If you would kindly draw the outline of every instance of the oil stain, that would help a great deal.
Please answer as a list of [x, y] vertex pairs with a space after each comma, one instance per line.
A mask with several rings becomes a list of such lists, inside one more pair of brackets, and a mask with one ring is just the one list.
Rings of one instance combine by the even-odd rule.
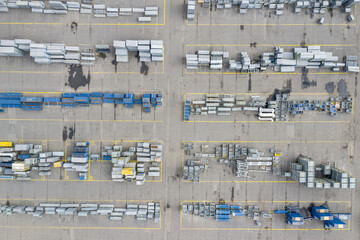
[[68, 137], [67, 131], [67, 127], [65, 125], [64, 127], [62, 137], [64, 142], [65, 141], [66, 141]]
[[90, 84], [90, 80], [91, 78], [90, 73], [90, 69], [87, 76], [84, 75], [83, 70], [81, 65], [75, 65], [73, 64], [69, 66], [69, 69], [68, 84], [65, 85], [68, 86], [69, 86], [75, 90], [76, 90], [80, 87], [85, 86]]
[[75, 134], [75, 124], [74, 126], [69, 128], [69, 139], [72, 140]]
[[105, 59], [107, 57], [106, 53], [102, 52], [98, 53], [97, 52], [97, 56], [103, 59]]
[[118, 63], [115, 58], [111, 63], [112, 63], [113, 66], [114, 64], [115, 72], [117, 72], [117, 63]]
[[272, 96], [271, 94], [268, 100], [271, 101], [275, 101], [276, 99], [276, 95], [279, 94], [290, 94], [292, 90], [292, 80], [290, 79], [288, 79], [285, 84], [285, 85], [282, 89], [278, 89], [276, 88], [273, 93]]
[[317, 82], [313, 80], [314, 81], [310, 81], [308, 78], [308, 70], [305, 68], [302, 69], [301, 82], [301, 88], [304, 89], [305, 89], [309, 87], [315, 87], [317, 86]]
[[146, 64], [145, 62], [140, 63], [142, 64], [140, 68], [140, 73], [144, 75], [147, 75], [149, 70], [149, 68]]

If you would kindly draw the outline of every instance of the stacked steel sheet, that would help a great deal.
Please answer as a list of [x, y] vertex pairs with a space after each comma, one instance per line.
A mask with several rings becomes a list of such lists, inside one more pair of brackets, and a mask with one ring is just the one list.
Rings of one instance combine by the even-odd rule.
[[36, 217], [42, 217], [45, 215], [71, 215], [81, 217], [86, 217], [92, 215], [97, 215], [108, 216], [110, 220], [114, 221], [118, 221], [123, 220], [124, 217], [133, 215], [137, 221], [141, 221], [152, 220], [156, 223], [160, 221], [160, 203], [149, 202], [145, 204], [129, 204], [125, 207], [117, 207], [113, 204], [82, 203], [54, 203], [41, 203], [37, 206], [15, 205], [0, 205], [0, 212], [7, 215], [18, 214], [27, 214]]
[[[327, 9], [344, 8], [344, 13], [349, 13], [352, 7], [360, 1], [358, 0], [346, 0], [342, 1], [338, 0], [318, 0], [314, 1], [292, 0], [267, 0], [263, 1], [257, 0], [218, 0], [215, 5], [217, 10], [229, 9], [234, 8], [239, 9], [239, 14], [246, 14], [248, 9], [267, 9], [274, 10], [277, 15], [282, 15], [284, 8], [290, 6], [294, 8], [294, 13], [300, 13], [305, 10], [306, 11], [310, 10], [312, 14], [325, 14], [327, 11]], [[202, 7], [209, 8], [210, 4], [210, 0], [202, 0]]]
[[42, 145], [26, 144], [16, 144], [13, 146], [12, 142], [1, 142], [0, 155], [0, 171], [2, 174], [0, 178], [6, 179], [29, 180], [31, 179], [30, 173], [34, 171], [38, 171], [40, 176], [47, 176], [51, 175], [51, 164], [58, 164], [59, 162], [65, 155], [63, 151], [43, 152]]
[[293, 180], [303, 184], [310, 188], [356, 188], [356, 178], [351, 177], [348, 173], [343, 171], [328, 164], [321, 164], [320, 167], [316, 167], [314, 161], [307, 157], [300, 155], [297, 163], [292, 163], [291, 166], [290, 172], [285, 172], [287, 173], [282, 175], [286, 177], [291, 177]]
[[202, 66], [208, 67], [211, 69], [217, 70], [221, 70], [223, 66], [223, 59], [225, 59], [229, 58], [229, 52], [217, 51], [202, 50], [198, 50], [196, 54], [186, 54], [186, 68], [189, 69], [197, 69]]
[[[294, 72], [298, 69], [303, 69], [307, 70], [312, 69], [329, 69], [335, 72], [343, 71], [346, 72], [359, 72], [358, 60], [357, 56], [347, 55], [344, 59], [345, 62], [338, 62], [339, 57], [332, 55], [332, 52], [321, 51], [320, 46], [309, 46], [302, 48], [294, 48], [292, 52], [286, 52], [282, 47], [276, 47], [273, 52], [264, 52], [261, 56], [261, 60], [257, 61], [251, 59], [247, 52], [241, 52], [240, 56], [240, 60], [229, 60], [228, 65], [228, 69], [231, 71], [250, 72], [249, 73], [270, 70], [277, 72]], [[186, 69], [196, 69], [201, 66], [216, 70], [221, 70], [223, 66], [223, 60], [229, 57], [229, 53], [220, 51], [211, 51], [211, 55], [209, 50], [200, 50], [195, 54], [186, 54]]]
[[138, 52], [138, 57], [141, 62], [163, 62], [163, 40], [130, 40], [122, 41], [114, 40], [113, 44], [115, 49], [116, 61], [119, 62], [128, 62], [128, 52]]
[[82, 14], [92, 14], [94, 9], [94, 17], [100, 18], [111, 17], [126, 16], [130, 16], [134, 13], [142, 13], [144, 17], [138, 17], [138, 22], [151, 22], [152, 18], [158, 16], [158, 7], [131, 8], [106, 7], [104, 4], [91, 4], [94, 2], [90, 1], [81, 3], [80, 2], [70, 1], [65, 2], [63, 1], [49, 1], [48, 3], [44, 3], [44, 1], [28, 1], [6, 0], [0, 0], [0, 12], [9, 12], [9, 9], [30, 9], [32, 13], [36, 13], [51, 14], [61, 15], [68, 14], [68, 11], [79, 12]]

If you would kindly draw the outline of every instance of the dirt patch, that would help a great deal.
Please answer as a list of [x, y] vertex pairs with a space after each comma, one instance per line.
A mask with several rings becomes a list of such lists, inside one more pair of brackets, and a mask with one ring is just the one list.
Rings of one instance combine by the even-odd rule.
[[68, 82], [65, 86], [69, 86], [75, 90], [76, 90], [80, 87], [85, 86], [90, 84], [90, 80], [91, 78], [90, 73], [90, 69], [89, 71], [87, 76], [86, 77], [83, 73], [83, 70], [81, 65], [73, 65], [73, 64], [69, 66], [69, 71]]
[[334, 82], [328, 82], [325, 87], [325, 88], [327, 92], [327, 93], [332, 94], [334, 92], [335, 86]]
[[304, 89], [308, 88], [309, 87], [315, 87], [317, 86], [317, 82], [313, 80], [314, 81], [310, 81], [308, 78], [308, 70], [305, 68], [302, 69], [301, 84], [301, 88]]
[[112, 63], [113, 66], [114, 64], [115, 72], [117, 72], [117, 63], [118, 63], [115, 58], [111, 63]]
[[142, 64], [140, 68], [140, 73], [146, 75], [147, 75], [149, 71], [149, 67], [147, 66], [145, 62], [142, 62]]
[[78, 26], [77, 22], [72, 22], [71, 25], [71, 30], [73, 33], [74, 35], [77, 31]]
[[343, 80], [345, 79], [341, 79], [338, 83], [338, 85], [337, 83], [338, 87], [337, 90], [341, 98], [342, 97], [344, 98], [349, 96], [349, 92], [347, 92], [347, 86], [345, 81]]

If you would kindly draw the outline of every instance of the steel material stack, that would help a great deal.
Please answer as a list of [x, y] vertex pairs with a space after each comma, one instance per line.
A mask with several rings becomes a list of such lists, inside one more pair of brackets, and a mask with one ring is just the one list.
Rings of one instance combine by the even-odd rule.
[[64, 152], [60, 151], [52, 152], [42, 152], [42, 145], [26, 144], [15, 144], [13, 148], [12, 142], [0, 142], [0, 171], [3, 175], [0, 176], [0, 178], [6, 179], [29, 180], [31, 179], [30, 174], [33, 171], [39, 171], [39, 176], [47, 176], [51, 175], [51, 164], [58, 164], [61, 158], [64, 157]]
[[17, 39], [13, 40], [0, 40], [0, 56], [24, 56], [24, 52], [29, 52], [30, 56], [34, 58], [35, 63], [44, 64], [59, 63], [72, 64], [93, 65], [95, 61], [95, 55], [92, 53], [81, 53], [81, 63], [80, 60], [80, 51], [79, 47], [75, 46], [65, 46], [65, 44], [52, 43], [50, 44], [39, 44], [27, 39]]
[[190, 20], [194, 20], [195, 12], [195, 4], [196, 6], [195, 0], [189, 0], [187, 4], [187, 19]]
[[96, 215], [109, 216], [109, 220], [118, 221], [123, 220], [124, 216], [129, 216], [133, 215], [137, 221], [145, 221], [151, 219], [153, 219], [155, 223], [159, 222], [160, 218], [160, 203], [148, 202], [148, 203], [139, 205], [135, 204], [129, 204], [125, 207], [116, 207], [112, 204], [105, 204], [83, 203], [41, 203], [37, 206], [11, 205], [0, 205], [0, 212], [7, 215], [18, 214], [27, 214], [36, 217], [42, 217], [45, 215], [71, 215], [81, 217], [86, 217], [90, 215]]
[[[330, 164], [321, 164], [318, 169], [318, 173], [316, 173], [317, 168], [315, 166], [315, 162], [309, 158], [301, 155], [298, 158], [298, 163], [291, 163], [291, 174], [284, 174], [285, 177], [291, 175], [292, 179], [307, 186], [307, 187], [314, 188], [356, 188], [356, 178], [351, 177], [348, 173], [343, 171], [336, 168], [330, 168]], [[322, 177], [316, 177], [316, 175], [320, 176]]]
[[197, 69], [199, 65], [208, 67], [211, 69], [221, 70], [223, 66], [223, 59], [229, 58], [229, 52], [217, 51], [202, 50], [198, 50], [196, 54], [186, 54], [186, 68], [189, 69]]
[[65, 170], [70, 172], [71, 171], [78, 172], [79, 174], [79, 179], [81, 180], [85, 180], [87, 179], [87, 175], [89, 168], [89, 142], [76, 142], [75, 146], [72, 153], [71, 158], [68, 158], [68, 161], [63, 164], [63, 166]]
[[[309, 1], [297, 0], [288, 1], [278, 0], [268, 0], [264, 1], [256, 0], [254, 1], [250, 0], [218, 0], [215, 6], [217, 10], [229, 9], [233, 7], [235, 8], [239, 8], [239, 14], [246, 14], [248, 9], [257, 9], [255, 10], [263, 9], [267, 9], [274, 10], [276, 15], [283, 15], [283, 9], [291, 5], [294, 9], [294, 13], [301, 13], [303, 8], [304, 10], [309, 11], [313, 14], [325, 14], [327, 9], [332, 9], [342, 7], [344, 7], [346, 13], [350, 12], [352, 7], [360, 1], [358, 0], [346, 0], [342, 1], [332, 0]], [[202, 7], [209, 8], [210, 0], [202, 0]]]
[[[247, 52], [241, 52], [241, 60], [229, 60], [228, 65], [228, 69], [232, 71], [253, 72], [265, 71], [269, 68], [276, 72], [295, 72], [297, 68], [308, 70], [309, 69], [328, 69], [337, 72], [341, 70], [345, 72], [358, 72], [359, 70], [357, 59], [357, 56], [353, 56], [347, 55], [345, 58], [345, 62], [338, 62], [339, 58], [332, 55], [332, 52], [321, 51], [320, 46], [309, 46], [305, 48], [294, 48], [292, 52], [286, 52], [282, 47], [276, 47], [273, 52], [264, 52], [261, 56], [261, 61], [252, 61]], [[224, 51], [222, 56], [220, 51], [212, 51], [210, 65], [205, 62], [207, 61], [202, 61], [204, 66], [209, 66], [210, 69], [222, 70], [222, 60], [228, 58], [229, 54]], [[196, 69], [201, 64], [198, 58], [198, 54], [186, 54], [186, 69]]]
[[128, 62], [128, 51], [133, 52], [138, 52], [138, 57], [141, 62], [163, 62], [163, 40], [132, 40], [120, 41], [114, 40], [114, 44], [116, 59], [117, 62]]
[[183, 179], [188, 181], [192, 181], [196, 183], [198, 183], [200, 179], [200, 173], [205, 171], [205, 165], [200, 163], [201, 162], [197, 161], [187, 160], [183, 169]]

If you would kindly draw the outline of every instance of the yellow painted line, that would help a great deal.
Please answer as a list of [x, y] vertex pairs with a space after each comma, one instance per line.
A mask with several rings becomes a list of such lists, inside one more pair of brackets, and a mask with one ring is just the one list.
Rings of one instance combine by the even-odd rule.
[[0, 119], [0, 121], [28, 121], [47, 122], [135, 122], [140, 123], [138, 122], [145, 123], [161, 123], [164, 121], [160, 120], [102, 120], [91, 120], [67, 119]]
[[[231, 201], [226, 200], [220, 202], [225, 202], [232, 203], [230, 202], [237, 203], [255, 202], [264, 203], [306, 203], [313, 202], [322, 203], [326, 202], [335, 203], [351, 203], [351, 201], [336, 201], [338, 200], [330, 201], [325, 200], [323, 201], [319, 200], [313, 201], [307, 201], [289, 200], [273, 200], [269, 201], [253, 200], [232, 201]], [[213, 202], [215, 201], [199, 200], [184, 200], [181, 202]]]
[[75, 227], [71, 226], [65, 227], [47, 226], [0, 226], [0, 228], [6, 228], [19, 229], [17, 228], [24, 229], [95, 229], [114, 230], [158, 230], [162, 229], [160, 227], [154, 228], [145, 228], [127, 227]]
[[[64, 92], [20, 92], [20, 93], [27, 94], [61, 94]], [[17, 91], [0, 91], [0, 93], [11, 93], [16, 92], [18, 93]]]
[[248, 120], [240, 121], [236, 120], [230, 121], [202, 121], [198, 120], [194, 121], [183, 121], [186, 123], [268, 123], [272, 124], [291, 123], [349, 123], [352, 121], [262, 121], [256, 120], [252, 121]]
[[[268, 95], [270, 94], [266, 92], [260, 93], [251, 93], [245, 92], [247, 93], [184, 93], [185, 97], [187, 95], [200, 95], [215, 94], [224, 95], [224, 94], [241, 95]], [[290, 95], [322, 95], [331, 96], [331, 94], [327, 93], [301, 93], [291, 92]]]

